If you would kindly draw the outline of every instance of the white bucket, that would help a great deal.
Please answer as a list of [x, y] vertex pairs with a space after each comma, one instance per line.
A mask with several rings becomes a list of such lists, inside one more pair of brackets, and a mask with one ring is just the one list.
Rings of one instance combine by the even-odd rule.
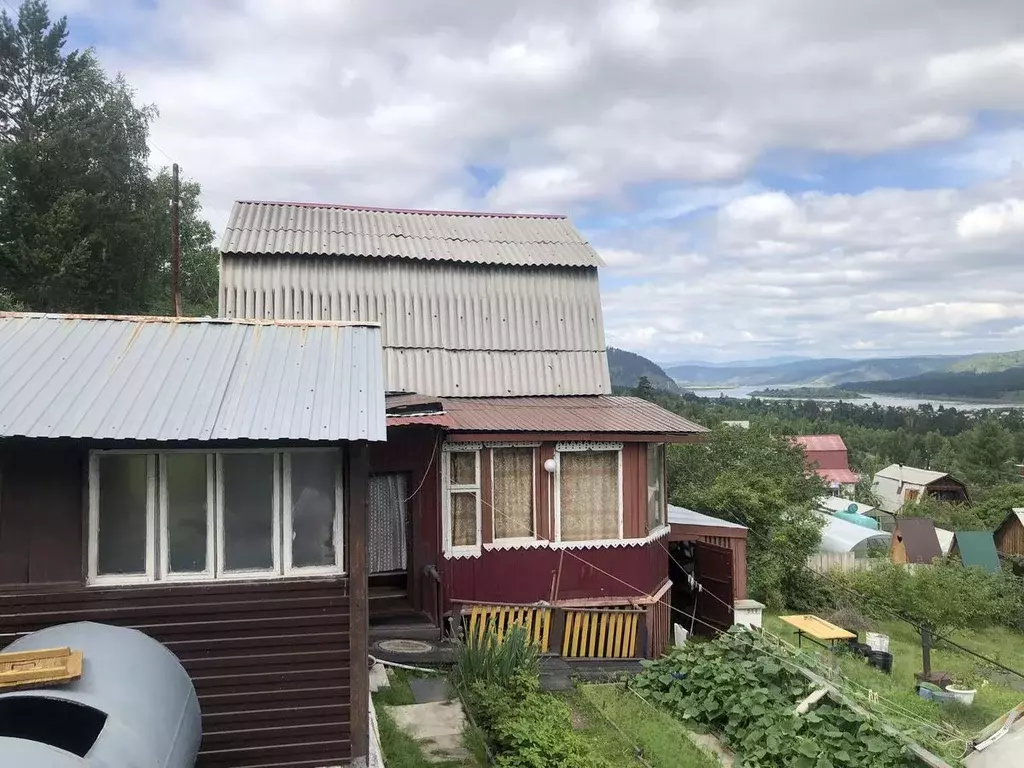
[[889, 643], [890, 639], [887, 635], [871, 632], [866, 632], [866, 643], [873, 651], [888, 652], [889, 650]]
[[950, 685], [946, 687], [946, 693], [950, 695], [955, 700], [966, 706], [972, 706], [976, 693], [976, 689], [964, 689]]

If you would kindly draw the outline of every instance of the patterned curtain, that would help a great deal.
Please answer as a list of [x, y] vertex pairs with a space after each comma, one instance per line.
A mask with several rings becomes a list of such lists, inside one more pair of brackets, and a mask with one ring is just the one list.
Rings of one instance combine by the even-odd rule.
[[457, 547], [462, 546], [477, 546], [477, 491], [451, 492], [452, 545]]
[[407, 538], [406, 534], [407, 516], [406, 511], [407, 485], [405, 476], [401, 474], [381, 474], [370, 476], [368, 493], [369, 497], [369, 573], [380, 573], [400, 571], [407, 569]]
[[619, 454], [615, 451], [598, 451], [594, 452], [564, 452], [559, 454], [561, 482], [560, 499], [561, 537], [562, 541], [582, 541], [616, 539], [619, 535], [618, 527], [620, 495], [619, 480]]
[[493, 481], [493, 535], [495, 539], [534, 537], [534, 490], [533, 486], [534, 452], [532, 448], [497, 448], [492, 451]]

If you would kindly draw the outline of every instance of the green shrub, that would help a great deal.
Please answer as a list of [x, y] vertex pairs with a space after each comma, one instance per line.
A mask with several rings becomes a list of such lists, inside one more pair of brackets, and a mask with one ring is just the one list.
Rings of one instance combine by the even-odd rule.
[[506, 685], [517, 673], [535, 677], [539, 674], [539, 647], [531, 641], [524, 627], [514, 625], [500, 641], [493, 631], [485, 632], [482, 639], [477, 636], [468, 637], [456, 647], [456, 662], [453, 673], [456, 685], [469, 685], [478, 681]]
[[479, 679], [470, 684], [466, 696], [468, 705], [479, 725], [488, 735], [497, 765], [503, 768], [610, 768], [607, 763], [592, 754], [587, 743], [572, 727], [570, 709], [566, 704], [549, 694], [540, 691], [538, 678], [519, 672], [502, 684]]

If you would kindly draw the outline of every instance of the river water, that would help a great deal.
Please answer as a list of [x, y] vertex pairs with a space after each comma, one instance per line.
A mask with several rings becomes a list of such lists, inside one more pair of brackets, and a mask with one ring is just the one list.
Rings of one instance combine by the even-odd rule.
[[[976, 403], [952, 400], [927, 399], [889, 395], [874, 395], [868, 394], [862, 398], [845, 400], [850, 404], [870, 406], [873, 402], [885, 407], [897, 407], [914, 408], [921, 405], [928, 404], [936, 408], [940, 406], [965, 410], [1021, 408], [1024, 404], [1008, 404]], [[750, 386], [702, 389], [693, 390], [700, 397], [715, 398], [722, 396], [736, 398], [749, 398], [752, 392], [766, 388], [787, 389], [787, 385], [754, 385]], [[812, 398], [821, 402], [836, 402], [833, 398]]]

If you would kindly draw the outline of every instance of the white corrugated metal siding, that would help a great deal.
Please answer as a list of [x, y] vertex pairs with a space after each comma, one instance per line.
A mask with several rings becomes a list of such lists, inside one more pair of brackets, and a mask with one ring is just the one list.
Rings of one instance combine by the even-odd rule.
[[60, 437], [159, 441], [228, 439], [341, 441], [386, 439], [383, 369], [379, 327], [333, 324], [285, 324], [156, 318], [124, 318], [14, 314], [0, 316], [0, 437]]
[[387, 210], [327, 205], [238, 201], [234, 205], [223, 235], [221, 249], [225, 253], [392, 257], [494, 264], [596, 267], [603, 265], [600, 258], [565, 217], [418, 211]]
[[596, 269], [490, 266], [395, 259], [223, 255], [220, 285], [221, 314], [227, 317], [352, 320], [382, 323], [387, 389], [442, 396], [484, 397], [491, 396], [608, 394], [610, 386]]

